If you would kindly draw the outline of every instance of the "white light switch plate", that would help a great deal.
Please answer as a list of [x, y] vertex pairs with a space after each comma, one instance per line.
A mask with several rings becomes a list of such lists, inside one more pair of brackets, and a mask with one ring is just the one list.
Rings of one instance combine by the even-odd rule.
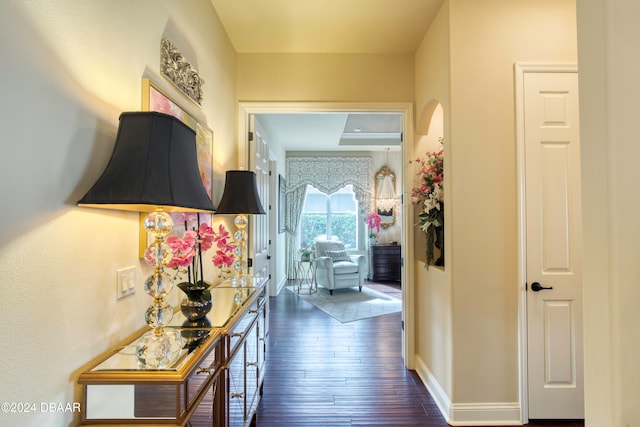
[[124, 297], [135, 293], [136, 273], [135, 266], [131, 266], [120, 269], [116, 271], [116, 300]]

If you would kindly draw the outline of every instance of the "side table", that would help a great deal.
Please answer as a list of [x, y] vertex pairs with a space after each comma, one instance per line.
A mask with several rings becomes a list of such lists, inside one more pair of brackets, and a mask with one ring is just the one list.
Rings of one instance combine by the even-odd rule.
[[373, 281], [401, 281], [401, 245], [370, 245], [370, 260], [369, 279]]
[[296, 292], [299, 294], [303, 292], [310, 294], [317, 292], [317, 287], [315, 266], [313, 260], [299, 260], [297, 263], [295, 279], [296, 287]]

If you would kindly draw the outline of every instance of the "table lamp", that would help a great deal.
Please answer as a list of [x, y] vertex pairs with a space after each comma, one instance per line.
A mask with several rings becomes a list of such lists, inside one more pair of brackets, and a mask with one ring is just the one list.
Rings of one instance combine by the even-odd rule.
[[239, 170], [231, 170], [226, 172], [225, 185], [222, 197], [216, 210], [216, 215], [222, 215], [229, 214], [236, 215], [234, 222], [236, 229], [234, 235], [237, 245], [235, 249], [234, 276], [232, 279], [232, 284], [239, 287], [246, 286], [251, 284], [247, 274], [247, 252], [246, 243], [247, 237], [246, 228], [248, 224], [248, 215], [257, 214], [266, 214], [261, 203], [256, 183], [256, 176], [253, 171]]
[[83, 198], [77, 202], [78, 206], [144, 212], [150, 212], [143, 223], [147, 231], [154, 239], [145, 252], [145, 258], [154, 268], [154, 273], [145, 280], [145, 291], [155, 300], [145, 312], [145, 320], [152, 330], [143, 336], [137, 348], [138, 359], [143, 366], [157, 368], [169, 366], [179, 354], [182, 346], [179, 332], [165, 330], [173, 316], [173, 308], [163, 300], [173, 287], [171, 276], [164, 272], [164, 267], [171, 259], [173, 254], [169, 245], [163, 241], [173, 227], [172, 217], [166, 212], [213, 212], [214, 208], [201, 180], [197, 160], [195, 132], [175, 117], [155, 112], [126, 112], [121, 114], [119, 127], [115, 144], [111, 157], [101, 176]]

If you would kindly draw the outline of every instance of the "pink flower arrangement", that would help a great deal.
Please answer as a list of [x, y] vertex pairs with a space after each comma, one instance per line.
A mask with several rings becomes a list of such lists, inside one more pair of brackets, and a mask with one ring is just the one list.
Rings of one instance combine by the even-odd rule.
[[216, 250], [211, 260], [214, 266], [220, 269], [220, 273], [219, 277], [223, 278], [227, 274], [235, 259], [233, 253], [236, 246], [232, 243], [230, 234], [222, 224], [218, 226], [218, 232], [214, 231], [212, 227], [205, 223], [201, 223], [197, 230], [186, 230], [182, 237], [171, 235], [166, 238], [166, 242], [171, 248], [173, 252], [173, 256], [169, 263], [167, 263], [166, 267], [175, 269], [179, 272], [185, 272], [183, 268], [187, 268], [188, 282], [196, 286], [202, 286], [203, 282], [202, 275], [202, 253], [207, 251], [215, 246]]
[[[229, 269], [233, 265], [235, 258], [233, 254], [236, 245], [230, 243], [230, 235], [223, 225], [219, 225], [218, 234], [214, 234], [213, 241], [216, 243], [217, 249], [212, 259], [213, 264], [221, 270], [219, 278], [223, 276], [223, 267]], [[228, 269], [226, 273], [229, 273]]]
[[444, 220], [443, 165], [443, 149], [436, 152], [426, 152], [426, 159], [417, 159], [411, 162], [419, 166], [418, 177], [418, 185], [412, 188], [411, 193], [411, 200], [413, 204], [421, 206], [420, 215], [420, 225], [422, 230], [426, 232], [431, 225], [436, 226], [443, 225]]
[[419, 214], [419, 225], [422, 231], [426, 232], [427, 240], [427, 266], [433, 263], [434, 259], [433, 247], [435, 240], [435, 227], [442, 227], [444, 224], [444, 203], [443, 180], [443, 158], [444, 152], [442, 148], [439, 151], [426, 153], [426, 158], [409, 162], [418, 166], [418, 183], [411, 191], [411, 203], [420, 207]]
[[382, 223], [382, 217], [377, 212], [373, 212], [368, 214], [366, 218], [367, 225], [370, 230], [369, 238], [375, 238], [380, 231], [381, 221]]

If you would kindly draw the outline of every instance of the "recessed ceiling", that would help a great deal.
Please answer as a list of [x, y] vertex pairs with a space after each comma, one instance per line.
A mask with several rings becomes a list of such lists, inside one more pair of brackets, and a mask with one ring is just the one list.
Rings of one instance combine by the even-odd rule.
[[286, 113], [256, 114], [257, 118], [264, 127], [270, 138], [274, 139], [287, 151], [370, 151], [399, 150], [401, 145], [403, 122], [402, 113], [324, 113]]
[[211, 0], [211, 1], [237, 53], [310, 53], [414, 53], [444, 0]]

